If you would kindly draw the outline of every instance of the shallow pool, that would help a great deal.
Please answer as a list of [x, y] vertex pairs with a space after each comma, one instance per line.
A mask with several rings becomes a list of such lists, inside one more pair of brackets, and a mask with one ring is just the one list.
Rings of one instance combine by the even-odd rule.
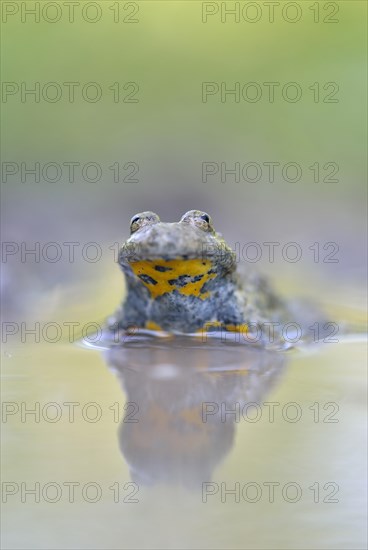
[[243, 346], [209, 341], [190, 343], [176, 339], [148, 345], [129, 344], [111, 349], [86, 349], [70, 343], [30, 343], [8, 346], [3, 359], [3, 442], [8, 449], [3, 458], [3, 546], [16, 549], [117, 548], [179, 548], [340, 549], [365, 548], [366, 429], [364, 381], [365, 373], [365, 344], [359, 340], [321, 343], [309, 349], [284, 352], [266, 352]]

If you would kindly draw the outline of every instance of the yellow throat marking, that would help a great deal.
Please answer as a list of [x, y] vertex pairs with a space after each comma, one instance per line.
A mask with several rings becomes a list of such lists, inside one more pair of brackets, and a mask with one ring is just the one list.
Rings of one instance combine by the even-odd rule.
[[147, 260], [132, 262], [130, 265], [134, 273], [143, 283], [148, 289], [153, 299], [164, 294], [177, 290], [181, 294], [188, 296], [196, 296], [203, 300], [209, 297], [210, 292], [201, 293], [203, 286], [210, 280], [216, 277], [216, 273], [210, 273], [213, 263], [209, 260], [203, 259], [191, 259], [185, 260], [181, 259], [169, 260], [161, 260]]

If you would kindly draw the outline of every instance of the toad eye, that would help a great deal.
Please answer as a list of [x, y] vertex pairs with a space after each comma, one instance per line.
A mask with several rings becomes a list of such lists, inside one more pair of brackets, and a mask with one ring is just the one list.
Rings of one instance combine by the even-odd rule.
[[180, 221], [185, 223], [189, 223], [199, 228], [204, 231], [213, 233], [214, 231], [211, 218], [207, 213], [201, 211], [193, 210], [183, 215]]
[[148, 225], [152, 225], [159, 222], [160, 220], [159, 216], [152, 212], [148, 211], [146, 212], [138, 213], [131, 219], [130, 226], [130, 233], [132, 234], [143, 227]]

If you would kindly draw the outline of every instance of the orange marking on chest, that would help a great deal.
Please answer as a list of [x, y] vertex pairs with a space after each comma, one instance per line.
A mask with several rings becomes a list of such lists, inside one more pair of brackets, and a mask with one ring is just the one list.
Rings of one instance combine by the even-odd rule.
[[163, 330], [160, 325], [159, 325], [153, 321], [147, 321], [145, 327], [146, 328], [149, 330], [154, 331], [161, 331]]
[[130, 265], [135, 275], [140, 279], [150, 292], [152, 298], [156, 298], [164, 294], [169, 293], [175, 290], [184, 295], [189, 296], [196, 296], [203, 300], [207, 298], [210, 294], [209, 292], [201, 293], [202, 289], [206, 282], [216, 277], [216, 273], [211, 273], [212, 263], [210, 260], [194, 259], [185, 260], [181, 259], [169, 260], [147, 260], [132, 262]]

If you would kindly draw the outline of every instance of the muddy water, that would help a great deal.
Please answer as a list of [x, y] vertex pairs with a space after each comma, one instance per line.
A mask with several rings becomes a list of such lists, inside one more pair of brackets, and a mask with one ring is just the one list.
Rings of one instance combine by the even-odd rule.
[[305, 350], [266, 352], [230, 343], [171, 340], [147, 344], [130, 342], [110, 349], [87, 349], [68, 342], [29, 342], [6, 345], [3, 357], [3, 441], [8, 446], [3, 461], [3, 543], [6, 548], [268, 548], [365, 548], [365, 459], [366, 433], [364, 381], [365, 344], [359, 340], [322, 343]]

